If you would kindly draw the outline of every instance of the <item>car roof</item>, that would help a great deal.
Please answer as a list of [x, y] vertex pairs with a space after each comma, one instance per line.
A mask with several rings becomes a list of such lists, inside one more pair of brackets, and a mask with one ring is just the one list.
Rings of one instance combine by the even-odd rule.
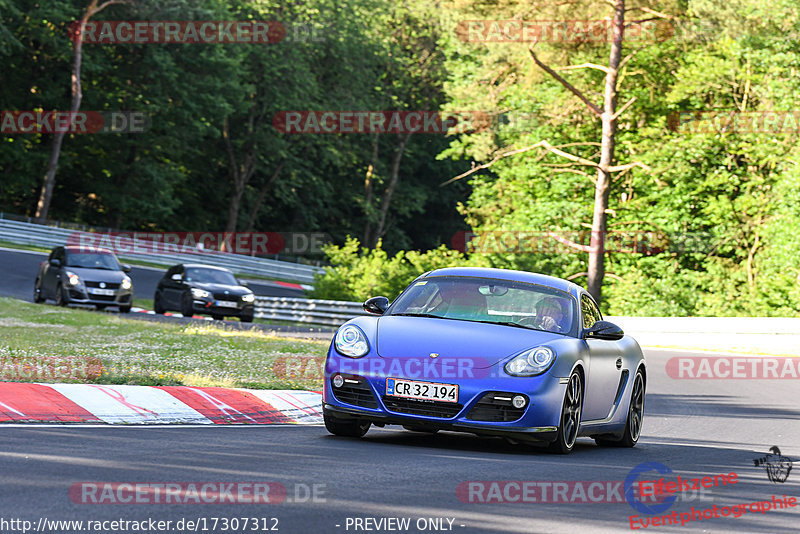
[[214, 270], [229, 272], [233, 272], [228, 269], [221, 267], [209, 265], [201, 264], [187, 263], [185, 264], [179, 264], [186, 268], [198, 268]]
[[106, 254], [113, 255], [113, 252], [107, 249], [102, 248], [90, 247], [65, 246], [64, 248], [66, 252], [76, 254], [84, 254], [88, 253], [97, 254]]
[[532, 272], [505, 269], [470, 267], [450, 267], [435, 270], [425, 274], [424, 277], [437, 276], [460, 276], [490, 278], [523, 282], [551, 287], [571, 294], [577, 296], [586, 291], [582, 287], [574, 283], [560, 278]]

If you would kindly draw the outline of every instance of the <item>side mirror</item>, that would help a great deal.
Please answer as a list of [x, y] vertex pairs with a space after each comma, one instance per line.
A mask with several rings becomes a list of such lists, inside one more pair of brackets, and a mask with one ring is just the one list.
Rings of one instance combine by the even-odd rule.
[[130, 273], [132, 269], [130, 265], [126, 264], [121, 264], [120, 266], [122, 271], [126, 273]]
[[249, 286], [247, 281], [237, 280], [238, 281], [240, 286], [246, 287], [250, 287]]
[[378, 297], [373, 297], [364, 302], [363, 308], [366, 312], [377, 315], [382, 315], [388, 308], [390, 304], [388, 298], [383, 296], [376, 296]]
[[624, 338], [624, 331], [618, 326], [608, 321], [602, 320], [597, 322], [584, 332], [583, 337], [589, 339], [595, 339], [615, 341]]
[[50, 259], [49, 262], [50, 266], [57, 268], [61, 266], [61, 264], [60, 260], [56, 259]]
[[181, 281], [182, 279], [182, 275], [178, 273], [176, 273], [172, 275], [171, 278], [173, 281]]

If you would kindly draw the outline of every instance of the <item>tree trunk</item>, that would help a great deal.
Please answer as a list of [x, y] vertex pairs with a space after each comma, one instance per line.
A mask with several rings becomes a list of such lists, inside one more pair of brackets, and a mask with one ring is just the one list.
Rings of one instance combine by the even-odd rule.
[[588, 276], [587, 291], [599, 302], [602, 297], [602, 286], [605, 274], [604, 258], [607, 223], [607, 214], [611, 176], [609, 169], [613, 162], [617, 119], [616, 114], [618, 68], [621, 60], [625, 13], [625, 0], [616, 0], [613, 24], [613, 33], [608, 69], [605, 79], [604, 106], [601, 118], [602, 126], [601, 152], [596, 185], [588, 268]]
[[[59, 131], [54, 134], [47, 168], [39, 198], [35, 215], [35, 221], [42, 223], [47, 219], [52, 198], [61, 150], [66, 131]], [[70, 127], [74, 121], [75, 115], [79, 110], [82, 99], [81, 76], [82, 54], [83, 34], [75, 40], [75, 47], [71, 80]], [[80, 20], [80, 29], [82, 30], [90, 17], [106, 8], [107, 6], [124, 2], [113, 0], [108, 0], [98, 7], [97, 4], [99, 0], [92, 0]]]
[[251, 211], [247, 227], [245, 232], [252, 232], [254, 228], [256, 218], [260, 209], [268, 189], [277, 178], [285, 163], [285, 159], [281, 159], [277, 167], [270, 178], [263, 185], [260, 190], [254, 205]]
[[[225, 232], [235, 232], [237, 227], [239, 210], [243, 193], [247, 184], [254, 173], [256, 156], [255, 155], [255, 148], [252, 142], [248, 141], [245, 146], [243, 160], [241, 164], [237, 164], [236, 158], [230, 137], [228, 117], [223, 120], [223, 137], [228, 155], [229, 159], [229, 175], [231, 180], [232, 186], [231, 196], [229, 204], [227, 220]], [[250, 126], [249, 131], [249, 138], [251, 141], [254, 134], [253, 122], [255, 117], [251, 114], [248, 122]]]
[[365, 197], [364, 208], [366, 219], [362, 242], [364, 246], [370, 247], [372, 240], [372, 213], [373, 215], [372, 205], [374, 192], [373, 179], [378, 163], [378, 156], [379, 144], [378, 132], [373, 135], [373, 146], [372, 161], [367, 170], [365, 180]]
[[401, 160], [410, 134], [407, 133], [403, 136], [393, 156], [391, 165], [390, 180], [383, 197], [379, 218], [372, 240], [371, 248], [377, 246], [378, 240], [382, 238], [386, 230], [386, 222], [387, 216], [393, 195], [399, 180], [399, 172]]

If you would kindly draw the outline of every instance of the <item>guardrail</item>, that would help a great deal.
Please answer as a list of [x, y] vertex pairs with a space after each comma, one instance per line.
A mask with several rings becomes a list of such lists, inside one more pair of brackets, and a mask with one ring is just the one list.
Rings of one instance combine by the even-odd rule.
[[[237, 273], [265, 276], [300, 282], [313, 283], [314, 273], [323, 273], [325, 268], [282, 261], [214, 251], [206, 252], [196, 249], [174, 245], [175, 253], [138, 253], [132, 254], [118, 253], [119, 257], [126, 260], [139, 260], [160, 265], [168, 266], [183, 262], [200, 263], [227, 268]], [[79, 240], [80, 234], [97, 235], [90, 232], [0, 218], [0, 240], [49, 248], [70, 242]], [[152, 242], [119, 238], [120, 244], [132, 251], [137, 249], [145, 251], [153, 249]]]
[[255, 316], [262, 319], [276, 320], [323, 325], [338, 326], [350, 319], [357, 316], [369, 315], [363, 309], [361, 303], [356, 302], [329, 300], [320, 300], [284, 297], [269, 297], [257, 296], [255, 303]]

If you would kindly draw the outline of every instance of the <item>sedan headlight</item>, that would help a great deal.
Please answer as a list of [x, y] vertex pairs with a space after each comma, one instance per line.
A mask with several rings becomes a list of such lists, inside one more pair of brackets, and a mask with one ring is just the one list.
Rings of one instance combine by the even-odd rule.
[[555, 359], [555, 354], [553, 350], [547, 347], [537, 347], [525, 351], [512, 358], [505, 366], [505, 371], [509, 374], [515, 376], [535, 376], [543, 373], [550, 367]]
[[128, 290], [132, 288], [132, 283], [130, 279], [131, 278], [124, 278], [121, 283], [121, 288], [125, 290]]
[[247, 294], [242, 296], [242, 301], [246, 303], [249, 303], [254, 302], [255, 297], [254, 294]]
[[80, 281], [80, 280], [78, 275], [72, 272], [66, 270], [65, 275], [67, 276], [69, 284], [73, 286], [79, 285]]
[[193, 298], [197, 299], [210, 297], [211, 294], [207, 291], [200, 289], [196, 288], [192, 288], [191, 290]]
[[361, 329], [354, 325], [346, 325], [338, 330], [335, 336], [334, 343], [336, 350], [341, 354], [353, 358], [358, 358], [364, 356], [369, 350], [369, 345], [366, 336]]

